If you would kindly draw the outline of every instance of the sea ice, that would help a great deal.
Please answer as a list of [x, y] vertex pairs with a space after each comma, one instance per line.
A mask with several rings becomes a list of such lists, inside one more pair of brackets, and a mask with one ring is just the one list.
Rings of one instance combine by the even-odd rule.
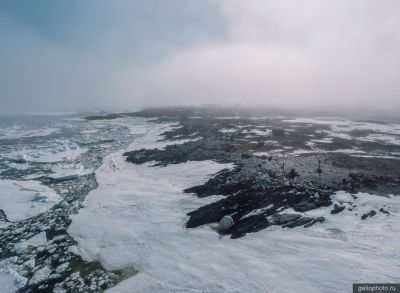
[[40, 137], [47, 136], [54, 133], [58, 131], [60, 129], [54, 128], [30, 129], [25, 129], [18, 126], [14, 126], [14, 127], [0, 129], [0, 139], [16, 139], [21, 138], [36, 137]]
[[27, 180], [29, 181], [0, 180], [0, 189], [2, 193], [0, 197], [0, 206], [5, 212], [9, 221], [20, 221], [34, 216], [46, 211], [60, 201], [62, 199], [53, 190], [35, 181]]
[[56, 141], [50, 144], [38, 149], [28, 149], [20, 151], [15, 152], [8, 155], [9, 159], [16, 162], [52, 163], [67, 161], [71, 161], [75, 159], [79, 156], [87, 151], [87, 149], [83, 149], [79, 147], [74, 143], [65, 142], [61, 141]]
[[69, 180], [76, 179], [82, 176], [89, 174], [93, 172], [94, 171], [90, 169], [86, 169], [80, 164], [60, 164], [52, 167], [52, 169], [51, 169], [53, 173], [45, 176], [53, 179], [62, 181], [63, 180]]
[[8, 293], [13, 293], [17, 292], [20, 288], [24, 287], [28, 279], [20, 275], [19, 270], [20, 272], [20, 267], [15, 262], [15, 257], [11, 257], [13, 258], [8, 258], [0, 261], [0, 284], [1, 292]]

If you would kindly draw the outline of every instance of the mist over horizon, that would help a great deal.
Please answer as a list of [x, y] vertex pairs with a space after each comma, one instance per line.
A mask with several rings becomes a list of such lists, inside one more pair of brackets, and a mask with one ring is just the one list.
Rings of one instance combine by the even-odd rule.
[[43, 0], [33, 2], [4, 0], [0, 4], [0, 114], [31, 112], [99, 110], [124, 112], [149, 107], [184, 105], [190, 106], [215, 104], [225, 106], [264, 107], [353, 113], [395, 115], [400, 104], [400, 84], [398, 80], [400, 69], [400, 4], [396, 1], [356, 0], [296, 1], [292, 0], [252, 1], [227, 0], [185, 1], [180, 0], [162, 1], [78, 1], [58, 2]]

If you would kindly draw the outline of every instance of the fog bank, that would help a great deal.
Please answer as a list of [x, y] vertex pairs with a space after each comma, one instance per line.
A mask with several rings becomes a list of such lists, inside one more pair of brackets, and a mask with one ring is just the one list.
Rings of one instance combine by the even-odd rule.
[[42, 32], [10, 15], [6, 9], [0, 9], [0, 92], [1, 112], [21, 111], [97, 109], [115, 111], [162, 105], [240, 104], [280, 107], [338, 108], [396, 112], [395, 107], [400, 106], [398, 77], [400, 72], [400, 3], [396, 1], [351, 0], [303, 1], [288, 0], [250, 1], [222, 0], [216, 1], [173, 1], [176, 6], [166, 5], [159, 1], [150, 1], [145, 5], [139, 1], [117, 1], [79, 2], [75, 8], [74, 20], [64, 25], [60, 38], [50, 38]]

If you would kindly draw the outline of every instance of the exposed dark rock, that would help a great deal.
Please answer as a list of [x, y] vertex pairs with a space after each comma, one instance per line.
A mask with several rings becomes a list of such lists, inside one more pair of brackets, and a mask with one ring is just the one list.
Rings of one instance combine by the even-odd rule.
[[271, 221], [270, 219], [271, 224], [276, 225], [284, 225], [297, 220], [297, 219], [301, 218], [301, 215], [297, 214], [276, 214], [272, 216], [271, 217]]
[[246, 235], [246, 233], [255, 232], [266, 228], [270, 225], [266, 217], [262, 214], [258, 215], [253, 215], [240, 220], [237, 224], [232, 227], [231, 234], [231, 238], [234, 238], [233, 239], [242, 237]]
[[316, 199], [315, 198], [311, 198], [305, 201], [299, 203], [293, 206], [293, 209], [296, 211], [301, 212], [305, 212], [324, 206], [330, 206], [332, 203], [329, 197], [324, 198], [326, 199], [322, 198]]
[[386, 210], [383, 208], [382, 207], [379, 211], [388, 215], [390, 215], [390, 212]]
[[311, 202], [307, 200], [308, 201], [304, 201], [294, 206], [294, 210], [300, 212], [306, 212], [317, 208], [315, 202]]
[[306, 228], [310, 227], [315, 224], [317, 223], [321, 223], [325, 221], [325, 218], [323, 217], [318, 217], [316, 218], [315, 218], [310, 222], [304, 225], [304, 228]]
[[3, 209], [0, 209], [0, 222], [8, 222], [7, 216], [6, 215]]
[[286, 135], [285, 134], [285, 130], [281, 128], [273, 128], [272, 130], [272, 134], [274, 137], [278, 137]]
[[[222, 194], [225, 198], [188, 213], [189, 218], [186, 224], [187, 228], [194, 228], [204, 224], [217, 223], [225, 216], [232, 217], [235, 224], [223, 233], [230, 234], [235, 238], [272, 225], [274, 217], [278, 217], [278, 222], [287, 227], [302, 226], [309, 227], [316, 223], [325, 221], [323, 217], [312, 219], [306, 217], [293, 219], [288, 222], [283, 223], [278, 213], [291, 207], [298, 212], [304, 212], [332, 205], [331, 197], [338, 189], [354, 193], [373, 190], [375, 194], [400, 193], [400, 180], [399, 175], [391, 171], [400, 168], [400, 160], [385, 160], [373, 158], [355, 158], [350, 155], [334, 152], [338, 149], [359, 149], [367, 152], [375, 146], [370, 144], [356, 143], [352, 140], [330, 137], [325, 133], [332, 130], [329, 125], [291, 123], [278, 118], [261, 118], [266, 116], [244, 111], [244, 117], [259, 117], [262, 119], [220, 119], [220, 117], [237, 117], [239, 112], [226, 109], [172, 108], [170, 109], [150, 109], [131, 114], [143, 117], [154, 118], [164, 122], [179, 122], [182, 127], [163, 133], [165, 140], [200, 138], [180, 145], [170, 145], [161, 150], [141, 150], [125, 153], [127, 161], [138, 164], [153, 162], [157, 165], [162, 166], [190, 161], [212, 160], [222, 163], [232, 163], [236, 165], [234, 169], [220, 171], [202, 185], [187, 188], [185, 192], [201, 197]], [[319, 149], [333, 152], [294, 156], [261, 156], [253, 155], [255, 151], [271, 153], [283, 148], [290, 150], [307, 149], [310, 137], [317, 139], [331, 138], [332, 143], [317, 143]], [[267, 143], [268, 138], [251, 134], [253, 129], [272, 129], [273, 144]], [[335, 205], [330, 213], [337, 214], [344, 210], [345, 206]], [[221, 133], [220, 129], [234, 129], [232, 133]], [[191, 119], [191, 116], [202, 117], [201, 119]], [[370, 134], [367, 130], [362, 136]], [[291, 135], [285, 135], [288, 130]]]
[[303, 226], [307, 224], [308, 224], [313, 221], [313, 218], [306, 217], [302, 217], [298, 219], [282, 226], [282, 227], [293, 228], [299, 226]]
[[367, 219], [368, 217], [372, 217], [376, 215], [376, 211], [375, 210], [371, 210], [371, 211], [362, 215], [361, 218], [363, 220]]
[[345, 209], [345, 206], [340, 206], [336, 204], [334, 204], [334, 208], [332, 209], [330, 213], [333, 214], [337, 214], [341, 212]]
[[295, 169], [293, 167], [291, 170], [287, 175], [287, 176], [290, 180], [294, 180], [295, 178], [299, 176], [299, 175]]

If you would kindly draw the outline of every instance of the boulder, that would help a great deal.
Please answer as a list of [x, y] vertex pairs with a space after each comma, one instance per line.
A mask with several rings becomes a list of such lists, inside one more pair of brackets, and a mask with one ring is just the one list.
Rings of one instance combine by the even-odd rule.
[[317, 223], [321, 223], [325, 221], [325, 218], [323, 217], [318, 217], [316, 218], [315, 218], [310, 222], [304, 225], [304, 228], [306, 228], [310, 227], [315, 224]]
[[268, 220], [263, 214], [258, 214], [260, 215], [254, 215], [243, 218], [236, 223], [232, 228], [232, 233], [231, 238], [234, 239], [242, 237], [246, 235], [246, 233], [256, 232], [261, 230], [267, 228], [270, 224]]
[[301, 217], [301, 215], [297, 214], [275, 214], [271, 216], [270, 219], [271, 224], [276, 225], [284, 225], [290, 222], [291, 222], [295, 221]]
[[315, 203], [316, 202], [304, 201], [297, 204], [293, 207], [295, 211], [302, 212], [306, 212], [317, 208], [317, 207]]
[[360, 217], [362, 218], [360, 219], [364, 220], [369, 217], [372, 217], [376, 215], [376, 211], [372, 210], [370, 212], [366, 213]]
[[234, 221], [232, 217], [228, 215], [226, 215], [220, 220], [219, 224], [218, 229], [222, 231], [225, 231], [229, 229], [234, 225]]
[[341, 212], [345, 209], [345, 206], [340, 206], [336, 204], [334, 204], [334, 208], [331, 210], [331, 214], [337, 214]]
[[313, 221], [313, 218], [306, 217], [302, 217], [285, 225], [283, 225], [283, 227], [292, 228], [299, 226], [302, 226], [307, 224]]

